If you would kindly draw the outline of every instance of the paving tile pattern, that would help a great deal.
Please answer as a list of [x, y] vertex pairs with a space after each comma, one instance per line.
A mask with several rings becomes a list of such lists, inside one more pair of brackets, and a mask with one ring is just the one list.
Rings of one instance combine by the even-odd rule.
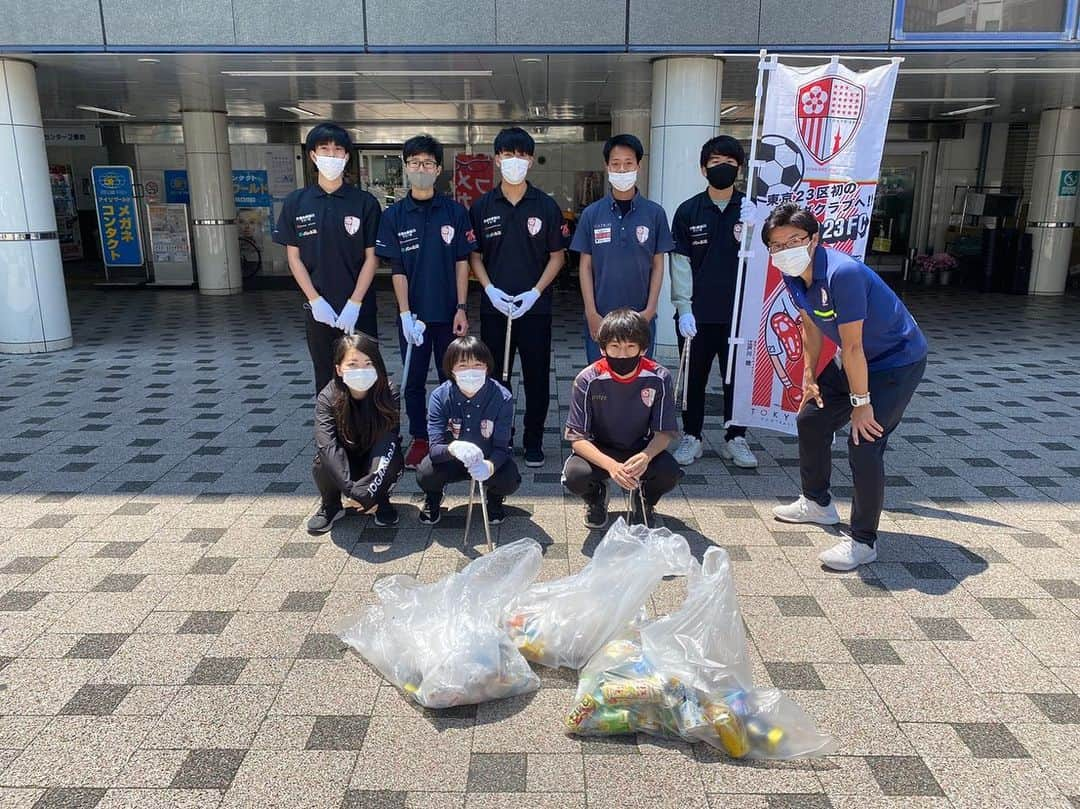
[[[577, 739], [559, 729], [577, 681], [571, 672], [543, 670], [540, 692], [501, 702], [431, 713], [409, 703], [339, 641], [334, 631], [373, 598], [377, 579], [402, 572], [432, 582], [476, 557], [482, 531], [463, 548], [464, 486], [448, 492], [449, 516], [434, 530], [417, 524], [418, 491], [409, 477], [398, 486], [401, 523], [387, 530], [354, 510], [325, 537], [309, 537], [303, 527], [313, 509], [311, 377], [296, 294], [268, 291], [222, 300], [174, 292], [80, 291], [71, 295], [75, 348], [47, 356], [0, 356], [0, 806], [25, 807], [655, 807], [1080, 806], [1080, 352], [1073, 338], [1079, 301], [920, 293], [908, 298], [934, 349], [923, 386], [888, 451], [888, 495], [878, 562], [843, 576], [822, 571], [815, 554], [835, 540], [828, 530], [774, 523], [770, 508], [798, 492], [797, 447], [791, 438], [752, 431], [759, 470], [730, 469], [714, 451], [723, 428], [717, 380], [710, 386], [705, 454], [658, 510], [665, 525], [686, 535], [696, 554], [720, 544], [731, 556], [757, 678], [785, 691], [839, 741], [836, 755], [809, 763], [732, 762], [711, 749], [649, 738]], [[582, 356], [576, 295], [559, 290], [546, 466], [526, 471], [497, 541], [532, 536], [545, 547], [544, 578], [576, 572], [587, 562], [600, 536], [581, 527], [581, 508], [558, 487], [568, 387]], [[834, 489], [845, 517], [852, 485], [843, 441], [835, 445]], [[686, 583], [662, 582], [648, 607], [656, 614], [678, 607]], [[396, 345], [389, 295], [382, 289], [384, 342]]]

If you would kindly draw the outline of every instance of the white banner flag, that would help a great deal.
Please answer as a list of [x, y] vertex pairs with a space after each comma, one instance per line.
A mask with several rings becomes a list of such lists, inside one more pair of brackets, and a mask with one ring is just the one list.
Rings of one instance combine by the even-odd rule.
[[[820, 243], [862, 259], [866, 246], [898, 62], [857, 74], [835, 61], [807, 69], [778, 64], [769, 77], [761, 136], [757, 148], [758, 171], [750, 193], [757, 203], [771, 208], [791, 201], [811, 210], [821, 224]], [[756, 229], [747, 262], [739, 326], [740, 341], [735, 352], [734, 423], [795, 434], [795, 417], [802, 399], [803, 350], [798, 313]], [[820, 367], [830, 360], [836, 349], [826, 340]]]

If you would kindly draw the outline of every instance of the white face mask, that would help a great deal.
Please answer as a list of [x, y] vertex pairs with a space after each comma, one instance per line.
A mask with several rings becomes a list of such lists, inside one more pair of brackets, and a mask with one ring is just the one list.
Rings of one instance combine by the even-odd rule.
[[376, 382], [379, 374], [375, 368], [355, 368], [343, 370], [342, 378], [347, 387], [356, 392], [365, 392], [371, 388]]
[[509, 157], [501, 159], [500, 166], [500, 170], [503, 180], [512, 185], [517, 185], [524, 182], [529, 168], [529, 160], [525, 158], [515, 157]]
[[469, 369], [456, 372], [454, 375], [456, 383], [460, 389], [465, 395], [470, 396], [475, 395], [484, 385], [486, 381], [486, 371], [478, 369]]
[[801, 275], [806, 269], [810, 262], [809, 244], [785, 249], [770, 256], [773, 263], [785, 276], [794, 277]]
[[324, 155], [316, 155], [315, 160], [319, 173], [326, 179], [332, 181], [336, 180], [343, 174], [348, 158], [342, 158]]
[[626, 172], [608, 172], [608, 180], [614, 189], [621, 192], [625, 192], [633, 189], [636, 185], [638, 172], [635, 170]]

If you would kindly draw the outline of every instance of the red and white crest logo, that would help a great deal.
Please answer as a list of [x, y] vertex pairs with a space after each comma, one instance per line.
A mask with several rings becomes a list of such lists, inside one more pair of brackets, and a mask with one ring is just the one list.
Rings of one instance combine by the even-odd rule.
[[451, 432], [455, 440], [460, 437], [461, 429], [461, 421], [458, 419], [450, 419], [448, 423]]
[[838, 77], [827, 77], [810, 82], [798, 88], [796, 95], [796, 117], [800, 139], [817, 162], [823, 165], [838, 155], [852, 140], [860, 124], [865, 104], [865, 88]]
[[481, 435], [486, 439], [490, 439], [493, 433], [494, 424], [492, 420], [485, 419], [481, 421], [480, 426]]
[[638, 226], [636, 229], [636, 235], [637, 239], [640, 244], [644, 244], [648, 239], [650, 232], [648, 226]]
[[536, 217], [529, 217], [527, 221], [527, 228], [530, 236], [535, 236], [540, 232], [542, 225], [540, 218]]
[[733, 230], [733, 237], [735, 241], [739, 241], [741, 242], [743, 230], [743, 222], [739, 222], [734, 225]]
[[344, 227], [349, 236], [356, 235], [360, 227], [362, 221], [358, 218], [350, 215], [344, 217]]
[[445, 244], [449, 245], [452, 241], [456, 230], [451, 225], [445, 225], [441, 227], [441, 235]]
[[651, 408], [655, 400], [656, 392], [655, 388], [643, 388], [640, 392], [641, 399], [645, 406]]

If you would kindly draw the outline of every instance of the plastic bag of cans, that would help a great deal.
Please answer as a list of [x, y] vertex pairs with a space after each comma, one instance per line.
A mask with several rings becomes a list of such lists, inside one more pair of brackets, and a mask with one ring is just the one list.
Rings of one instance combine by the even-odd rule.
[[411, 576], [397, 575], [377, 581], [374, 588], [380, 603], [368, 607], [339, 635], [386, 678], [422, 706], [438, 709], [493, 700], [538, 690], [540, 681], [499, 624], [502, 611], [509, 599], [529, 586], [540, 571], [542, 555], [540, 544], [531, 539], [519, 539], [475, 560], [459, 572], [432, 584], [421, 584]]
[[504, 612], [504, 627], [525, 659], [547, 666], [580, 669], [610, 639], [626, 628], [641, 612], [646, 601], [665, 575], [687, 575], [693, 561], [685, 538], [664, 529], [649, 529], [642, 525], [629, 526], [619, 517], [597, 546], [591, 561], [577, 574], [556, 580], [536, 583], [510, 603]]
[[662, 737], [705, 742], [735, 757], [784, 759], [827, 754], [836, 749], [832, 739], [819, 731], [806, 713], [777, 689], [755, 689], [727, 554], [720, 547], [707, 550], [703, 566], [691, 569], [687, 600], [677, 612], [659, 619], [606, 644], [580, 673], [576, 704], [564, 720], [569, 731], [584, 735], [615, 735], [642, 732]]

